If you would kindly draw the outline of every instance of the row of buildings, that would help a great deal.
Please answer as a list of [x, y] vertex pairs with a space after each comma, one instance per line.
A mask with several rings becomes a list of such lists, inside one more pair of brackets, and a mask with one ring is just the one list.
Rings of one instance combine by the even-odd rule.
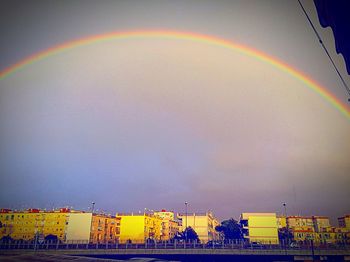
[[282, 242], [312, 242], [316, 244], [350, 244], [350, 215], [346, 215], [342, 217], [338, 218], [338, 227], [332, 226], [328, 217], [322, 216], [279, 216], [274, 213], [243, 213], [240, 218], [240, 223], [242, 227], [244, 238], [248, 239], [251, 242], [266, 244], [278, 244]]
[[201, 242], [205, 243], [211, 240], [220, 240], [220, 234], [215, 231], [215, 227], [220, 224], [210, 211], [205, 213], [183, 214], [177, 214], [165, 210], [139, 213], [118, 213], [114, 216], [73, 210], [62, 208], [57, 210], [48, 211], [36, 209], [30, 209], [23, 211], [14, 211], [7, 209], [0, 209], [0, 239], [9, 238], [16, 240], [20, 240], [29, 241], [37, 238], [41, 240], [48, 239], [57, 239], [66, 243], [125, 243], [129, 242], [136, 243], [145, 243], [146, 240], [151, 239], [157, 241], [168, 241], [172, 239], [180, 232], [184, 231], [186, 225], [192, 227], [197, 233]]
[[[148, 240], [163, 241], [168, 241], [174, 238], [179, 232], [183, 232], [186, 227], [192, 227], [202, 243], [224, 239], [223, 236], [214, 229], [220, 224], [217, 218], [210, 211], [203, 213], [176, 214], [165, 210], [144, 212], [132, 213], [118, 213], [114, 216], [81, 211], [71, 210], [67, 208], [49, 211], [36, 209], [30, 209], [22, 211], [16, 211], [8, 209], [0, 209], [0, 239], [9, 238], [17, 240], [31, 241], [35, 239], [42, 241], [46, 239], [57, 239], [65, 243], [144, 243]], [[242, 213], [239, 220], [242, 230], [242, 235], [248, 242], [266, 244], [278, 244], [282, 241], [311, 241], [322, 244], [350, 243], [350, 214], [338, 219], [339, 227], [332, 227], [328, 217], [322, 216], [279, 216], [274, 213]], [[290, 232], [287, 237], [282, 239], [284, 230]]]

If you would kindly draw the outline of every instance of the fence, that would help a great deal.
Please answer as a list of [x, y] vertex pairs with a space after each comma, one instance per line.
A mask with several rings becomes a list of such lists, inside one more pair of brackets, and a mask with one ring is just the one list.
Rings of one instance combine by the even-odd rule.
[[345, 250], [350, 251], [350, 245], [346, 244], [330, 245], [315, 245], [307, 243], [300, 245], [288, 245], [280, 244], [276, 245], [270, 244], [263, 244], [249, 243], [242, 241], [213, 241], [205, 244], [194, 241], [190, 241], [186, 242], [182, 241], [168, 241], [144, 243], [136, 244], [138, 243], [87, 243], [83, 241], [77, 241], [68, 243], [64, 243], [59, 241], [45, 241], [41, 242], [37, 241], [12, 241], [0, 242], [0, 250], [12, 250], [16, 249], [31, 250], [49, 250], [94, 249], [237, 249], [276, 250]]

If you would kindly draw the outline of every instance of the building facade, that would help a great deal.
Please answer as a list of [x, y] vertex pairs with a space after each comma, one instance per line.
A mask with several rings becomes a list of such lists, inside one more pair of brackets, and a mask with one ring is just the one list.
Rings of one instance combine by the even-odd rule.
[[90, 243], [114, 243], [119, 242], [120, 226], [120, 218], [99, 214], [95, 214], [92, 216], [92, 220], [90, 236]]
[[56, 239], [62, 242], [69, 243], [113, 243], [119, 240], [119, 223], [117, 218], [109, 216], [75, 211], [65, 208], [57, 210], [48, 211], [36, 209], [30, 209], [23, 211], [14, 211], [7, 209], [0, 210], [0, 239], [4, 237], [8, 237], [15, 240], [20, 240], [29, 241], [38, 240], [42, 241], [46, 238], [51, 240]]
[[277, 220], [277, 223], [278, 229], [286, 228], [287, 227], [286, 218], [285, 216], [281, 215], [280, 216], [278, 215], [276, 216]]
[[313, 241], [314, 244], [337, 244], [346, 242], [347, 236], [346, 229], [341, 227], [335, 227], [331, 226], [329, 218], [325, 216], [287, 216], [286, 223], [293, 237], [293, 241], [300, 242], [308, 242]]
[[211, 211], [209, 211], [205, 213], [199, 213], [179, 214], [177, 216], [181, 221], [180, 231], [184, 231], [186, 227], [192, 227], [192, 228], [197, 234], [201, 243], [206, 243], [209, 241], [215, 240], [219, 240], [220, 238], [220, 234], [215, 230], [216, 226], [220, 225], [219, 221], [215, 217]]
[[67, 225], [66, 236], [65, 243], [90, 243], [97, 244], [116, 243], [119, 241], [120, 225], [120, 219], [109, 215], [101, 214], [97, 214], [78, 212], [80, 213], [70, 213]]
[[159, 217], [162, 220], [161, 225], [161, 231], [160, 240], [163, 241], [168, 241], [174, 238], [177, 234], [179, 232], [180, 224], [178, 220], [175, 220], [175, 216], [174, 212], [163, 210], [159, 211], [154, 212], [154, 215]]
[[339, 227], [348, 229], [350, 232], [350, 215], [346, 215], [342, 217], [339, 217], [338, 220]]
[[345, 240], [347, 244], [350, 244], [350, 215], [345, 215], [345, 216], [338, 218], [338, 220], [339, 228], [340, 228], [345, 232], [345, 236], [346, 240]]
[[250, 243], [271, 244], [279, 244], [278, 231], [278, 227], [276, 213], [242, 213], [240, 217], [240, 224], [242, 225], [244, 238]]
[[135, 243], [144, 243], [148, 240], [160, 241], [161, 237], [161, 226], [162, 220], [157, 216], [153, 214], [141, 213], [133, 213], [127, 214], [117, 213], [116, 216], [120, 221], [120, 232], [119, 243], [129, 243], [127, 242]]
[[23, 211], [14, 211], [7, 209], [0, 209], [0, 221], [1, 225], [0, 230], [0, 239], [6, 236], [11, 238], [15, 240], [20, 240], [29, 241], [38, 238], [42, 239], [50, 235], [62, 241], [66, 240], [65, 239], [65, 235], [66, 225], [68, 217], [68, 209], [63, 208], [63, 209], [51, 211], [44, 211], [37, 209], [30, 209]]

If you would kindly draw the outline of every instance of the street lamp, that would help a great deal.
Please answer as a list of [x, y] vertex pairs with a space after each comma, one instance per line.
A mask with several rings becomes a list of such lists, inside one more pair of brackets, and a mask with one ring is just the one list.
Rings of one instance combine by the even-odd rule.
[[287, 242], [289, 245], [289, 228], [288, 224], [287, 211], [286, 203], [284, 201], [283, 205], [284, 207], [284, 211], [286, 220], [286, 224], [287, 238]]
[[94, 210], [95, 202], [92, 202], [92, 214]]
[[185, 234], [186, 244], [187, 242], [187, 208], [188, 202], [185, 202], [185, 214], [186, 218], [185, 227]]
[[285, 202], [283, 203], [285, 216], [287, 217], [287, 213], [286, 204]]

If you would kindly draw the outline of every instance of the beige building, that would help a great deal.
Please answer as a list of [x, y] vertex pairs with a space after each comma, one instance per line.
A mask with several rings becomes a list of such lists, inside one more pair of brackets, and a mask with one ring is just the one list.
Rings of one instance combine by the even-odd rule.
[[240, 222], [243, 228], [243, 232], [244, 238], [248, 240], [251, 244], [254, 242], [264, 244], [279, 244], [278, 233], [278, 227], [276, 213], [242, 213], [240, 217]]
[[325, 228], [330, 228], [331, 226], [329, 218], [325, 216], [312, 216], [313, 222], [313, 224], [315, 232], [320, 232]]
[[307, 242], [312, 240], [316, 244], [331, 244], [342, 243], [346, 242], [347, 236], [346, 229], [341, 227], [335, 227], [331, 226], [329, 218], [325, 216], [288, 216], [287, 221], [288, 226], [292, 233], [294, 241], [301, 242]]
[[66, 242], [69, 243], [89, 243], [91, 230], [92, 213], [71, 213], [69, 216], [69, 220], [67, 224], [66, 235]]
[[197, 234], [201, 243], [206, 243], [209, 241], [214, 240], [218, 240], [220, 239], [220, 235], [215, 229], [215, 227], [219, 225], [219, 221], [215, 218], [212, 212], [209, 211], [205, 213], [193, 213], [183, 214], [178, 214], [177, 217], [182, 221], [181, 224], [180, 231], [184, 231], [186, 227], [192, 227]]
[[120, 225], [120, 220], [117, 218], [112, 216], [101, 214], [84, 213], [80, 212], [81, 213], [70, 213], [67, 225], [66, 238], [66, 243], [99, 243], [103, 244], [108, 243], [115, 243], [119, 241]]
[[294, 228], [298, 227], [299, 228], [314, 228], [314, 221], [312, 216], [288, 216], [287, 219], [287, 223], [289, 228]]
[[168, 241], [172, 239], [176, 236], [179, 231], [179, 221], [175, 220], [175, 216], [174, 212], [163, 210], [155, 212], [154, 211], [154, 215], [159, 217], [162, 220], [161, 225], [161, 231], [160, 240], [163, 241]]
[[90, 243], [114, 243], [119, 242], [120, 228], [120, 218], [105, 215], [101, 214], [94, 214], [92, 217], [92, 221], [90, 235]]
[[331, 226], [330, 223], [329, 218], [324, 216], [288, 216], [287, 220], [289, 229], [290, 228], [297, 228], [295, 227], [301, 228], [305, 228], [310, 229], [308, 228], [313, 228], [314, 231], [317, 232], [321, 231], [322, 228], [326, 228]]

